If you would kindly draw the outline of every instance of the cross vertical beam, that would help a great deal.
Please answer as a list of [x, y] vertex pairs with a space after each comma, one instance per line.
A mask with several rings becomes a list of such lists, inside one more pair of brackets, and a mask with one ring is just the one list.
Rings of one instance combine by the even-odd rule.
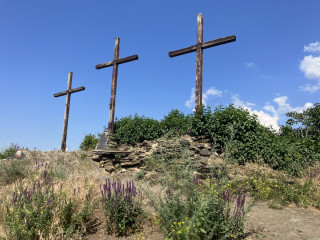
[[235, 41], [237, 37], [233, 35], [213, 40], [205, 42], [203, 42], [203, 16], [201, 13], [197, 15], [197, 44], [189, 47], [169, 52], [169, 57], [174, 57], [193, 52], [196, 52], [196, 88], [195, 105], [195, 109], [197, 112], [202, 105], [202, 97], [203, 63], [203, 49], [220, 45]]
[[115, 43], [114, 57], [113, 61], [108, 62], [97, 65], [96, 64], [96, 69], [100, 69], [105, 68], [111, 66], [113, 66], [112, 80], [111, 92], [110, 103], [109, 115], [108, 128], [108, 133], [113, 134], [114, 134], [114, 126], [115, 108], [116, 94], [117, 86], [118, 66], [120, 64], [136, 60], [138, 60], [138, 55], [133, 55], [125, 58], [119, 59], [120, 43], [120, 38], [116, 38]]
[[81, 87], [73, 89], [71, 89], [72, 83], [73, 72], [69, 72], [68, 76], [68, 80], [67, 89], [66, 91], [54, 94], [54, 97], [59, 97], [65, 95], [66, 95], [65, 113], [64, 116], [63, 134], [62, 137], [61, 149], [64, 153], [66, 150], [66, 146], [67, 132], [69, 115], [70, 103], [71, 97], [71, 93], [72, 93], [85, 90], [85, 87]]
[[202, 14], [198, 14], [197, 19], [197, 45], [196, 64], [196, 90], [195, 105], [195, 109], [198, 110], [202, 105], [202, 90], [203, 62], [203, 51], [201, 47], [201, 45], [203, 42], [203, 16]]
[[114, 57], [113, 69], [112, 78], [112, 83], [110, 101], [109, 119], [108, 122], [108, 132], [110, 133], [114, 133], [114, 126], [115, 108], [116, 92], [117, 86], [118, 68], [118, 64], [115, 62], [120, 59], [119, 58], [120, 42], [120, 38], [116, 38], [115, 42]]

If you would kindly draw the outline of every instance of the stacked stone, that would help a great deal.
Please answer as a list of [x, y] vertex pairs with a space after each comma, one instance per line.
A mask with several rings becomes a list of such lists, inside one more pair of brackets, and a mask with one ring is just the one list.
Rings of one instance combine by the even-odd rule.
[[[212, 152], [212, 146], [208, 138], [199, 138], [186, 136], [178, 139], [170, 139], [160, 138], [153, 141], [145, 141], [142, 143], [138, 143], [134, 145], [112, 145], [117, 147], [117, 151], [108, 150], [103, 154], [97, 155], [93, 157], [93, 160], [100, 161], [101, 167], [105, 168], [109, 173], [119, 169], [123, 171], [130, 169], [135, 170], [141, 167], [146, 159], [152, 157], [150, 158], [158, 159], [164, 157], [169, 162], [174, 158], [180, 160], [183, 164], [184, 159], [188, 157], [195, 163], [196, 171], [201, 174], [206, 174], [212, 171], [213, 158], [218, 157], [218, 153]], [[111, 142], [108, 135], [108, 149], [115, 149], [110, 147], [109, 143]], [[119, 151], [119, 154], [115, 153]]]

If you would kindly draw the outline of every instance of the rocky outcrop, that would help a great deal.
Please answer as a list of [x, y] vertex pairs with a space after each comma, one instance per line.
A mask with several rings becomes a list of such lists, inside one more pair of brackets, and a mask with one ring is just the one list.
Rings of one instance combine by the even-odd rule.
[[219, 155], [211, 150], [213, 149], [209, 139], [186, 136], [171, 139], [161, 138], [151, 141], [145, 141], [142, 143], [138, 143], [134, 145], [125, 145], [127, 144], [117, 145], [114, 143], [114, 139], [108, 140], [108, 143], [113, 142], [112, 148], [108, 146], [106, 150], [102, 151], [94, 150], [91, 156], [92, 160], [99, 162], [101, 167], [110, 173], [121, 169], [122, 171], [134, 168], [134, 169], [142, 167], [147, 159], [152, 159], [155, 161], [162, 159], [169, 162], [173, 159], [184, 161], [183, 160], [187, 158], [194, 162], [197, 172], [205, 174], [211, 171], [213, 159]]

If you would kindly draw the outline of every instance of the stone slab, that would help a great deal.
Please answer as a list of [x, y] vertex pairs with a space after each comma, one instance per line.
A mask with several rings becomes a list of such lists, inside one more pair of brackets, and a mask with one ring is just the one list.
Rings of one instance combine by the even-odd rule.
[[101, 135], [101, 138], [100, 136], [99, 141], [95, 149], [99, 149], [102, 150], [106, 149], [108, 140], [107, 135], [106, 131], [105, 133], [104, 131]]

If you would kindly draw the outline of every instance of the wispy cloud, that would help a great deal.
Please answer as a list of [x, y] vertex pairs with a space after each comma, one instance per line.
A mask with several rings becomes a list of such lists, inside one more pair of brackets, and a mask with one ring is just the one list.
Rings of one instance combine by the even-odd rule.
[[315, 52], [320, 52], [320, 42], [316, 41], [318, 42], [310, 43], [309, 45], [305, 46], [304, 47], [304, 52], [312, 52], [317, 53]]
[[195, 103], [195, 88], [192, 88], [191, 90], [191, 94], [189, 99], [185, 102], [185, 106], [189, 108], [190, 108], [194, 107]]
[[248, 68], [255, 68], [256, 66], [256, 64], [252, 62], [247, 62], [249, 63], [245, 63], [245, 66]]
[[213, 87], [209, 88], [206, 92], [202, 94], [202, 101], [204, 105], [207, 105], [207, 101], [210, 95], [211, 96], [217, 96], [221, 97], [222, 95], [222, 91], [218, 90]]
[[[314, 84], [308, 84], [298, 87], [303, 91], [313, 93], [319, 90], [320, 88], [320, 56], [307, 55], [309, 56], [305, 56], [301, 62], [299, 67], [301, 72], [303, 72], [305, 77], [312, 80], [318, 81]], [[320, 54], [320, 45], [319, 41], [314, 43], [310, 43], [308, 46], [304, 46], [304, 51], [307, 52], [317, 53], [318, 51]]]
[[[222, 91], [219, 90], [214, 88], [215, 87], [212, 87], [203, 92], [202, 97], [202, 101], [203, 105], [207, 105], [207, 101], [210, 96], [217, 96], [221, 97], [222, 95]], [[189, 99], [185, 102], [185, 106], [188, 106], [186, 107], [191, 108], [195, 106], [195, 88], [192, 88], [191, 93]]]

